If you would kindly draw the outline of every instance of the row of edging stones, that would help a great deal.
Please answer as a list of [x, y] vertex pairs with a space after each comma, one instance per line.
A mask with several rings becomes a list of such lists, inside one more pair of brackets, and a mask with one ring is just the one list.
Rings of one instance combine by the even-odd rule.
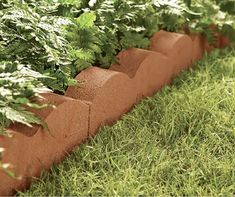
[[[59, 162], [69, 152], [76, 146], [80, 144], [90, 136], [94, 136], [100, 126], [113, 123], [126, 113], [137, 103], [143, 98], [151, 96], [162, 87], [171, 83], [173, 77], [179, 74], [182, 70], [186, 69], [196, 61], [201, 59], [206, 51], [210, 51], [214, 49], [199, 35], [195, 35], [189, 36], [184, 34], [172, 33], [164, 31], [159, 31], [152, 36], [150, 50], [133, 48], [120, 52], [117, 57], [119, 64], [112, 65], [109, 70], [96, 67], [91, 67], [81, 72], [75, 79], [85, 81], [82, 85], [69, 87], [64, 96], [52, 93], [42, 94], [43, 98], [38, 99], [40, 103], [53, 103], [57, 108], [51, 108], [35, 111], [48, 125], [50, 132], [44, 131], [41, 127], [37, 126], [31, 128], [18, 124], [12, 125], [7, 131], [12, 137], [0, 136], [0, 147], [4, 148], [2, 162], [11, 164], [10, 170], [14, 172], [17, 177], [22, 177], [19, 179], [11, 178], [4, 172], [0, 170], [0, 195], [12, 195], [18, 190], [22, 190], [29, 186], [32, 181], [32, 177], [39, 177], [42, 170], [49, 170], [52, 165]], [[223, 48], [229, 43], [227, 39], [221, 36], [218, 47]]]

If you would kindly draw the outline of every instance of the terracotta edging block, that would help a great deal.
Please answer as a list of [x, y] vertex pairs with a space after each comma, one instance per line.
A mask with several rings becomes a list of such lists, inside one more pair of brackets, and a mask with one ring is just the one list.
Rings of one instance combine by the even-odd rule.
[[225, 36], [218, 34], [216, 34], [217, 39], [218, 39], [214, 45], [211, 45], [206, 38], [201, 35], [197, 34], [199, 35], [190, 35], [193, 41], [193, 60], [197, 61], [198, 60], [202, 59], [203, 56], [205, 52], [209, 53], [213, 51], [214, 49], [218, 48], [222, 49], [230, 45], [230, 40]]
[[217, 35], [217, 39], [218, 39], [214, 46], [209, 43], [206, 39], [205, 37], [204, 40], [204, 46], [205, 52], [206, 50], [209, 54], [211, 52], [216, 48], [222, 49], [230, 45], [230, 40], [225, 36], [221, 35]]
[[170, 83], [173, 76], [173, 70], [174, 68], [171, 60], [162, 54], [152, 51], [145, 50], [143, 49], [133, 48], [121, 52], [118, 56], [119, 61], [120, 65], [113, 65], [109, 68], [112, 70], [117, 70], [124, 73], [128, 75], [133, 79], [133, 83], [137, 90], [139, 100], [140, 99], [152, 95], [158, 90], [165, 85]]
[[[62, 101], [57, 103], [57, 106], [46, 115], [45, 121], [48, 125], [49, 131], [44, 130], [40, 127], [34, 135], [30, 137], [21, 133], [17, 128], [9, 129], [8, 132], [12, 137], [0, 136], [0, 147], [3, 147], [5, 151], [3, 153], [2, 162], [11, 164], [10, 170], [18, 177], [22, 177], [20, 180], [9, 177], [4, 171], [0, 171], [0, 178], [1, 182], [0, 187], [0, 195], [11, 195], [15, 193], [15, 190], [21, 190], [28, 186], [32, 180], [32, 177], [38, 177], [43, 169], [48, 170], [55, 163], [61, 160], [67, 152], [71, 151], [73, 147], [79, 144], [88, 137], [88, 128], [89, 106], [84, 102], [58, 95], [50, 95], [47, 97], [53, 101]], [[24, 127], [20, 127], [21, 130]]]
[[111, 65], [109, 69], [127, 74], [130, 78], [134, 78], [141, 64], [150, 54], [155, 53], [151, 51], [138, 48], [131, 48], [120, 52], [119, 53], [117, 56], [117, 60], [119, 64], [117, 64]]
[[[36, 102], [39, 104], [48, 104], [49, 106], [42, 109], [39, 109], [27, 108], [27, 110], [35, 114], [43, 120], [45, 120], [48, 115], [54, 110], [54, 107], [58, 106], [64, 102], [65, 102], [69, 99], [63, 96], [60, 96], [56, 94], [52, 93], [44, 93], [40, 95], [36, 98]], [[40, 126], [35, 124], [33, 127], [29, 127], [19, 123], [15, 123], [15, 124], [10, 125], [10, 130], [15, 130], [13, 131], [19, 132], [30, 137], [34, 135], [39, 130]]]
[[111, 124], [120, 118], [123, 114], [128, 112], [136, 102], [137, 93], [130, 78], [126, 75], [122, 73], [96, 67], [90, 67], [79, 74], [76, 78], [78, 80], [86, 80], [86, 82], [82, 85], [80, 87], [78, 86], [69, 87], [65, 94], [67, 96], [71, 97], [75, 99], [85, 100], [91, 103], [90, 108], [89, 135], [93, 136], [101, 125]]
[[156, 33], [155, 33], [151, 40], [150, 50], [152, 50], [163, 54], [170, 58], [173, 61], [175, 69], [174, 70], [174, 74], [177, 75], [183, 70], [189, 67], [192, 63], [193, 48], [193, 44], [192, 40], [188, 35], [168, 32], [162, 30]]
[[[15, 193], [15, 190], [21, 190], [28, 186], [31, 182], [33, 177], [38, 177], [43, 169], [48, 169], [63, 158], [65, 154], [71, 150], [74, 146], [78, 145], [88, 137], [94, 135], [100, 126], [110, 124], [119, 119], [122, 115], [130, 110], [134, 104], [138, 102], [141, 98], [153, 95], [158, 90], [163, 86], [169, 84], [173, 76], [179, 74], [182, 70], [187, 68], [194, 62], [201, 59], [206, 51], [210, 51], [214, 49], [201, 35], [189, 35], [168, 32], [164, 31], [159, 31], [152, 36], [150, 49], [153, 51], [134, 48], [120, 52], [117, 57], [120, 65], [112, 65], [109, 70], [96, 67], [91, 67], [82, 71], [75, 79], [85, 81], [83, 84], [69, 87], [64, 96], [53, 94], [54, 93], [43, 94], [44, 99], [39, 99], [38, 103], [52, 103], [57, 108], [48, 108], [41, 110], [29, 110], [35, 113], [45, 121], [48, 125], [50, 131], [45, 131], [39, 126], [35, 125], [31, 128], [25, 126], [20, 124], [13, 124], [7, 131], [12, 137], [0, 136], [0, 147], [5, 148], [2, 157], [2, 162], [11, 164], [10, 170], [18, 177], [22, 177], [20, 180], [9, 177], [6, 173], [0, 170], [0, 195], [11, 195]], [[229, 45], [229, 40], [223, 36], [219, 36], [219, 47], [222, 48]]]
[[[199, 34], [194, 34], [196, 35], [190, 35], [191, 38], [193, 43], [192, 59], [192, 63], [193, 63], [202, 59], [204, 55], [205, 51], [204, 46], [204, 40], [203, 36]], [[192, 65], [193, 67], [193, 64]]]
[[205, 52], [209, 53], [213, 51], [215, 48], [215, 47], [210, 44], [206, 38], [203, 38], [203, 40], [204, 48]]
[[228, 37], [221, 35], [220, 38], [220, 43], [219, 48], [221, 48], [221, 49], [226, 47], [230, 45], [230, 41]]

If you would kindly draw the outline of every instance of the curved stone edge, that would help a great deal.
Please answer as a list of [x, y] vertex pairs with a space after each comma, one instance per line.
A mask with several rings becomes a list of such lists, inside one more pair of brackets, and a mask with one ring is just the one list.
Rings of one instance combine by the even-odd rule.
[[2, 162], [11, 164], [10, 170], [14, 173], [16, 177], [21, 177], [21, 179], [17, 179], [10, 177], [4, 172], [0, 170], [0, 178], [1, 182], [0, 187], [0, 195], [13, 195], [16, 190], [21, 190], [29, 186], [33, 179], [32, 177], [39, 177], [42, 170], [49, 170], [52, 165], [59, 162], [66, 154], [72, 150], [74, 146], [78, 145], [88, 137], [89, 105], [85, 102], [58, 95], [54, 95], [52, 102], [56, 100], [55, 98], [64, 100], [54, 109], [52, 109], [45, 119], [45, 121], [48, 125], [49, 131], [44, 130], [40, 127], [33, 136], [29, 137], [16, 130], [8, 130], [8, 133], [12, 136], [10, 137], [0, 136], [0, 147], [5, 148], [2, 157]]
[[189, 35], [183, 34], [167, 32], [162, 30], [160, 31], [155, 33], [151, 39], [150, 48], [150, 50], [158, 52], [163, 54], [170, 58], [173, 61], [174, 65], [174, 75], [178, 75], [182, 70], [189, 68], [189, 67], [192, 63], [193, 55], [193, 42]]
[[110, 66], [109, 70], [111, 70], [124, 73], [128, 75], [130, 78], [134, 78], [138, 70], [140, 65], [150, 54], [155, 53], [155, 52], [143, 49], [137, 48], [129, 48], [131, 49], [124, 50], [120, 52], [117, 56], [117, 58], [118, 64], [114, 64]]
[[150, 50], [146, 50], [137, 48], [131, 48], [120, 52], [117, 56], [118, 64], [111, 65], [110, 69], [108, 70], [96, 67], [89, 68], [81, 72], [75, 79], [87, 82], [79, 87], [69, 87], [65, 95], [77, 99], [85, 100], [90, 102], [90, 110], [89, 135], [94, 135], [100, 126], [114, 122], [124, 113], [130, 110], [135, 103], [139, 102], [142, 98], [153, 95], [153, 94], [164, 86], [170, 84], [174, 76], [179, 74], [183, 70], [193, 66], [193, 63], [201, 59], [207, 50], [208, 52], [206, 40], [200, 35], [189, 35], [177, 33], [172, 33], [164, 31], [156, 32], [151, 40]]
[[153, 95], [155, 92], [165, 85], [170, 84], [173, 77], [174, 68], [174, 64], [172, 60], [168, 57], [158, 52], [141, 49], [133, 48], [128, 50], [120, 52], [122, 54], [119, 58], [120, 65], [112, 65], [109, 70], [117, 70], [128, 75], [132, 80], [133, 85], [135, 85], [137, 89], [138, 98], [142, 98]]
[[138, 87], [138, 94], [140, 94], [144, 96], [142, 98], [148, 97], [153, 95], [163, 87], [167, 85], [170, 85], [174, 76], [174, 62], [169, 58], [160, 53], [152, 53], [141, 63], [139, 68], [136, 74], [135, 78], [133, 78], [133, 83], [137, 85]]
[[76, 99], [86, 100], [86, 101], [90, 102], [90, 108], [89, 131], [89, 135], [92, 136], [96, 133], [99, 127], [107, 124], [111, 124], [117, 120], [125, 113], [129, 111], [136, 102], [137, 98], [137, 89], [130, 78], [125, 74], [120, 72], [94, 67], [92, 67], [81, 72], [76, 78], [78, 80], [82, 80], [86, 79], [88, 81], [80, 86], [69, 87], [65, 94], [65, 95]]
[[[78, 145], [89, 136], [94, 136], [100, 126], [113, 123], [132, 108], [134, 104], [138, 102], [143, 98], [152, 95], [163, 86], [170, 84], [174, 75], [178, 75], [181, 71], [187, 68], [194, 62], [201, 59], [206, 51], [214, 50], [200, 35], [187, 35], [160, 31], [155, 34], [151, 40], [151, 51], [140, 49], [129, 49], [120, 53], [117, 58], [120, 65], [113, 65], [107, 70], [95, 67], [91, 67], [81, 72], [75, 79], [85, 81], [77, 87], [69, 87], [64, 96], [53, 94], [48, 96], [48, 100], [53, 100], [57, 108], [55, 109], [48, 109], [40, 115], [48, 123], [51, 133], [42, 130], [42, 128], [36, 127], [35, 131], [29, 137], [19, 132], [19, 126], [7, 131], [13, 135], [13, 138], [0, 137], [0, 147], [4, 147], [5, 151], [3, 157], [3, 162], [12, 163], [13, 165], [11, 169], [19, 176], [24, 175], [21, 180], [13, 179], [7, 176], [4, 172], [0, 172], [0, 194], [5, 195], [13, 194], [15, 190], [21, 190], [30, 184], [32, 180], [32, 176], [38, 177], [43, 169], [49, 169], [53, 163], [60, 161], [66, 153], [72, 149], [72, 147]], [[226, 37], [221, 37], [219, 46], [224, 47], [230, 43]], [[27, 153], [22, 155], [22, 152]]]

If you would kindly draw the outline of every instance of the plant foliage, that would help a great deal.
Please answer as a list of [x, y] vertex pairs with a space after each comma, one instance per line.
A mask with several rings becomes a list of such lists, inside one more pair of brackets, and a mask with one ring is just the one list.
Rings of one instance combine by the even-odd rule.
[[42, 121], [31, 113], [32, 112], [27, 111], [25, 107], [37, 107], [35, 108], [43, 107], [31, 102], [29, 98], [33, 97], [36, 94], [41, 93], [48, 90], [40, 83], [38, 79], [42, 79], [46, 77], [37, 72], [32, 70], [29, 66], [20, 64], [19, 62], [11, 62], [1, 61], [0, 64], [0, 133], [4, 133], [4, 128], [13, 122], [18, 122], [29, 126], [33, 123], [42, 124]]

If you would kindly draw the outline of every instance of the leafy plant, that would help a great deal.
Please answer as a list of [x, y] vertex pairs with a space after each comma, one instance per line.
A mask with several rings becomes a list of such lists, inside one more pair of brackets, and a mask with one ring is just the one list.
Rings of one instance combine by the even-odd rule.
[[232, 15], [235, 15], [235, 1], [233, 0], [226, 0], [220, 1], [222, 0], [216, 0], [216, 3], [220, 6], [221, 10], [228, 13]]
[[231, 15], [226, 12], [224, 12], [221, 6], [223, 4], [216, 4], [216, 1], [210, 0], [192, 0], [190, 3], [190, 9], [195, 12], [199, 13], [199, 15], [189, 16], [188, 15], [189, 21], [189, 27], [191, 32], [201, 32], [213, 46], [218, 40], [218, 33], [222, 33], [224, 35], [229, 37], [231, 41], [235, 40], [234, 32], [235, 34], [234, 25], [234, 16]]
[[101, 53], [101, 49], [100, 48], [101, 42], [98, 36], [99, 30], [97, 26], [96, 27], [94, 23], [96, 19], [96, 16], [94, 12], [86, 12], [88, 13], [83, 13], [80, 17], [73, 19], [71, 24], [66, 28], [68, 33], [67, 32], [66, 37], [70, 42], [69, 47], [70, 45], [70, 57], [74, 60], [74, 64], [77, 65], [77, 71], [80, 71], [94, 64], [96, 58], [95, 55]]
[[[95, 60], [95, 64], [103, 67], [107, 67], [115, 61], [115, 57], [118, 52], [126, 48], [135, 47], [146, 48], [149, 44], [149, 38], [157, 29], [157, 14], [154, 13], [154, 9], [151, 2], [143, 2], [115, 0], [116, 1], [104, 0], [97, 1], [85, 1], [82, 6], [83, 14], [78, 17], [81, 18], [92, 26], [81, 29], [80, 24], [76, 22], [75, 31], [69, 30], [69, 40], [72, 44], [72, 46], [82, 46], [82, 50], [78, 50], [79, 53], [84, 50], [90, 54], [90, 64]], [[144, 14], [148, 18], [142, 18]]]
[[47, 80], [43, 80], [43, 83], [55, 91], [63, 92], [67, 86], [74, 82], [72, 78], [75, 72], [71, 61], [67, 56], [67, 41], [63, 38], [61, 30], [61, 25], [67, 24], [69, 22], [61, 18], [42, 16], [35, 12], [26, 4], [22, 4], [14, 3], [14, 5], [1, 11], [0, 24], [0, 60], [18, 61], [22, 63], [31, 65], [32, 69], [46, 76], [50, 76]]
[[0, 64], [0, 134], [4, 134], [4, 128], [8, 127], [11, 123], [18, 122], [26, 125], [31, 127], [31, 124], [44, 124], [41, 120], [32, 113], [27, 110], [26, 107], [31, 108], [36, 108], [45, 107], [36, 104], [30, 101], [30, 98], [38, 94], [49, 90], [43, 86], [39, 79], [42, 79], [46, 77], [39, 73], [32, 70], [29, 66], [18, 63], [20, 62], [15, 62], [1, 61]]
[[159, 26], [163, 29], [170, 31], [179, 31], [186, 22], [186, 19], [185, 14], [190, 12], [186, 4], [183, 2], [179, 0], [154, 0], [153, 2], [160, 17]]

